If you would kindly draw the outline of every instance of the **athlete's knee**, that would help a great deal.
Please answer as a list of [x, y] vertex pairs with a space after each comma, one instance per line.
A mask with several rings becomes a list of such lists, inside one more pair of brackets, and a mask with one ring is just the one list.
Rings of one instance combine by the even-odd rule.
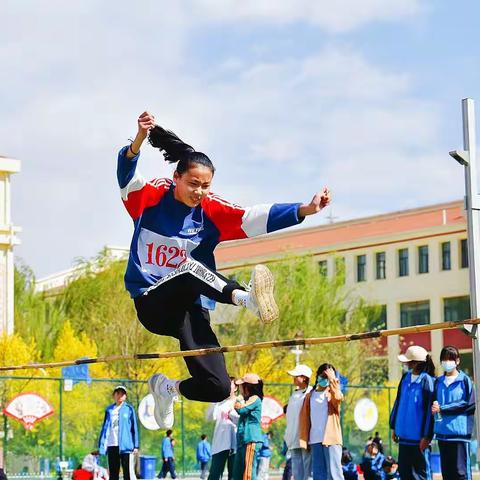
[[218, 378], [212, 377], [208, 379], [207, 384], [207, 388], [211, 390], [212, 395], [217, 399], [213, 401], [221, 401], [225, 399], [230, 395], [231, 385], [230, 379], [227, 375], [225, 378]]

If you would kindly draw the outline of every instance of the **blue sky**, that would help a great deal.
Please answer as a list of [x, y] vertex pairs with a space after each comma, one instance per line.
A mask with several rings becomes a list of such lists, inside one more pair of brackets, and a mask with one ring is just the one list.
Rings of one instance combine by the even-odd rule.
[[[120, 0], [69, 2], [3, 1], [0, 10], [3, 25], [0, 34], [0, 75], [2, 82], [0, 109], [0, 153], [22, 160], [22, 172], [13, 179], [13, 220], [24, 229], [16, 252], [40, 277], [69, 267], [76, 256], [92, 257], [105, 244], [128, 245], [132, 226], [119, 198], [115, 176], [116, 151], [135, 133], [137, 116], [146, 108], [156, 114], [157, 121], [212, 158], [217, 168], [213, 191], [234, 202], [244, 204], [307, 200], [326, 183], [334, 193], [333, 214], [341, 220], [456, 199], [463, 195], [463, 171], [448, 156], [448, 150], [461, 147], [460, 99], [469, 95], [480, 102], [479, 36], [477, 27], [480, 5], [473, 0], [460, 2], [409, 0], [341, 0], [334, 2], [298, 0], [220, 0], [127, 2]], [[139, 167], [146, 177], [171, 176], [171, 171], [155, 150], [145, 147]], [[327, 211], [303, 224], [308, 226], [326, 222]]]

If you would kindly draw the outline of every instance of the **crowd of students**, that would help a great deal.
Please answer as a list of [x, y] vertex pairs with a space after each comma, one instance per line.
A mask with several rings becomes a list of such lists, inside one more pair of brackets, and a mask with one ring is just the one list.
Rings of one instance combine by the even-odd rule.
[[[431, 444], [434, 437], [438, 443], [443, 478], [450, 480], [467, 480], [471, 478], [470, 447], [475, 408], [474, 389], [471, 379], [460, 368], [460, 353], [456, 347], [447, 346], [442, 349], [440, 357], [442, 375], [436, 377], [434, 363], [426, 350], [419, 346], [410, 346], [398, 359], [405, 367], [390, 416], [390, 425], [393, 440], [398, 443], [398, 462], [390, 455], [385, 455], [383, 443], [378, 434], [369, 439], [361, 459], [355, 463], [350, 452], [343, 447], [340, 413], [343, 396], [337, 371], [332, 364], [324, 363], [318, 367], [314, 377], [312, 371], [307, 365], [298, 365], [287, 373], [293, 378], [294, 390], [285, 406], [286, 426], [284, 438], [289, 470], [285, 471], [284, 480], [308, 480], [355, 480], [361, 471], [365, 480], [385, 480], [399, 478], [403, 480], [430, 480], [432, 476], [430, 462]], [[216, 423], [211, 446], [203, 434], [197, 448], [197, 459], [201, 467], [202, 479], [221, 480], [226, 466], [229, 480], [267, 480], [271, 453], [271, 433], [263, 433], [261, 425], [263, 392], [263, 380], [257, 375], [249, 372], [240, 379], [231, 379], [230, 396], [224, 400], [211, 405], [207, 412], [207, 419]], [[107, 454], [111, 480], [116, 480], [121, 465], [125, 480], [134, 479], [132, 455], [138, 447], [138, 429], [134, 409], [126, 401], [126, 387], [120, 386], [113, 391], [114, 403], [107, 408], [99, 442], [100, 454]], [[165, 478], [168, 472], [175, 479], [172, 431], [168, 430], [162, 444], [163, 464], [158, 478]]]
[[312, 370], [303, 364], [288, 372], [293, 378], [295, 389], [286, 408], [286, 421], [285, 442], [289, 452], [292, 476], [296, 480], [306, 480], [311, 477], [315, 480], [356, 480], [360, 470], [366, 480], [384, 480], [398, 478], [405, 480], [430, 480], [432, 476], [430, 458], [432, 439], [437, 439], [443, 479], [452, 480], [467, 480], [471, 478], [470, 447], [475, 408], [474, 391], [472, 381], [460, 368], [460, 353], [456, 347], [446, 346], [441, 350], [440, 361], [443, 374], [436, 378], [434, 364], [428, 352], [421, 346], [410, 346], [399, 358], [405, 369], [399, 384], [396, 398], [390, 417], [390, 425], [393, 440], [398, 443], [398, 462], [390, 455], [385, 456], [382, 442], [378, 434], [367, 445], [358, 466], [353, 462], [351, 453], [342, 447], [342, 434], [340, 424], [340, 406], [343, 398], [337, 374], [333, 365], [324, 363], [316, 371], [315, 382], [311, 382]]

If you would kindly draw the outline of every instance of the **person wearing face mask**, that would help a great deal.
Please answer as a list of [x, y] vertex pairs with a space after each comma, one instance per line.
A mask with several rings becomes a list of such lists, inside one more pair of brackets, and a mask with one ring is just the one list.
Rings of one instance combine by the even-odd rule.
[[398, 460], [400, 477], [404, 480], [428, 480], [432, 478], [430, 464], [430, 445], [433, 434], [433, 417], [431, 411], [431, 407], [433, 400], [435, 367], [431, 357], [423, 347], [413, 345], [409, 347], [404, 354], [398, 356], [399, 361], [408, 367], [399, 384], [396, 399], [390, 417], [390, 426], [393, 440], [399, 443], [399, 456]]
[[470, 443], [474, 421], [475, 403], [474, 390], [472, 381], [465, 373], [458, 369], [460, 362], [460, 355], [458, 349], [453, 346], [446, 346], [441, 350], [440, 359], [442, 368], [445, 373], [436, 380], [435, 387], [434, 401], [430, 410], [435, 415], [434, 432], [439, 445], [442, 475], [444, 479], [459, 480], [471, 479], [470, 453]]
[[340, 383], [336, 375], [336, 371], [333, 365], [324, 362], [317, 370], [315, 389], [306, 395], [300, 415], [300, 446], [305, 449], [310, 448], [312, 459], [312, 472], [314, 480], [343, 480], [342, 457], [342, 436], [340, 420], [340, 408], [343, 397], [340, 387]]

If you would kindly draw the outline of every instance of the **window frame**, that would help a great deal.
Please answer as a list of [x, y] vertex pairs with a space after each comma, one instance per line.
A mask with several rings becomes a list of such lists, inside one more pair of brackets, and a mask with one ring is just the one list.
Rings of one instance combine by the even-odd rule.
[[427, 245], [422, 245], [417, 247], [418, 269], [418, 274], [425, 274], [429, 273], [429, 246]]
[[[398, 276], [401, 277], [408, 277], [409, 275], [409, 251], [408, 247], [404, 248], [398, 249], [397, 253], [398, 261]], [[402, 273], [402, 260], [405, 264], [405, 273]], [[402, 253], [406, 252], [406, 257], [402, 257]]]
[[[356, 281], [359, 283], [365, 282], [367, 278], [367, 258], [366, 254], [356, 255]], [[362, 275], [360, 275], [360, 267], [362, 267]], [[360, 259], [361, 259], [365, 260], [361, 263], [360, 264]]]
[[[376, 278], [377, 280], [381, 280], [386, 279], [386, 253], [387, 252], [384, 251], [380, 252], [376, 252], [375, 256], [376, 268]], [[383, 259], [380, 263], [379, 259], [379, 256], [383, 254]]]

